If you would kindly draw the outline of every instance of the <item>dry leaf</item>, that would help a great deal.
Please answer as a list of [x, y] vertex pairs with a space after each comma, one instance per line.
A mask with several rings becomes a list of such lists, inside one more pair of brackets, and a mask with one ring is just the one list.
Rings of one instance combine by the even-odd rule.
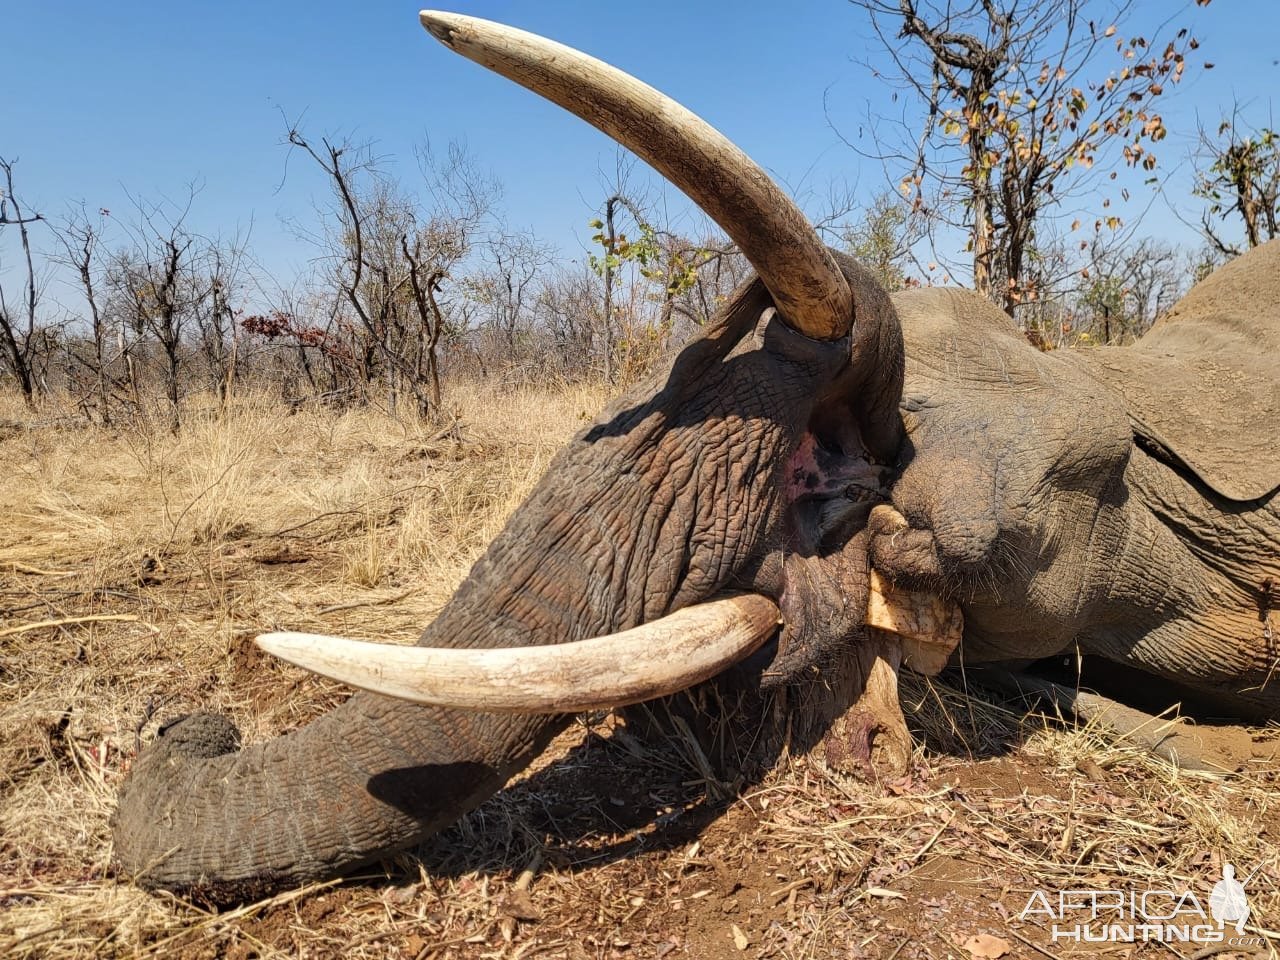
[[499, 912], [505, 916], [524, 921], [536, 921], [541, 919], [541, 913], [534, 904], [528, 891], [520, 889], [511, 889], [503, 896], [498, 905]]
[[987, 934], [975, 934], [964, 943], [963, 947], [973, 958], [983, 958], [983, 960], [996, 960], [1008, 954], [1011, 948], [1007, 940]]
[[749, 940], [742, 930], [736, 924], [732, 926], [732, 934], [735, 946], [740, 951], [745, 951], [749, 944]]

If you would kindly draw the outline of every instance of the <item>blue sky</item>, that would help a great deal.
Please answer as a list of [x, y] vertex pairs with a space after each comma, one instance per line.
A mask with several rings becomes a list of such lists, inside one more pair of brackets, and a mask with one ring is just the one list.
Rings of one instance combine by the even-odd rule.
[[[315, 254], [289, 222], [313, 229], [326, 187], [317, 172], [281, 146], [286, 116], [302, 118], [305, 132], [367, 139], [406, 178], [414, 177], [413, 145], [428, 136], [437, 147], [458, 139], [505, 184], [502, 208], [511, 228], [531, 228], [570, 257], [581, 255], [592, 210], [605, 193], [602, 172], [614, 168], [616, 148], [584, 123], [437, 45], [418, 25], [415, 4], [377, 0], [360, 5], [323, 0], [204, 4], [132, 0], [91, 4], [9, 0], [0, 78], [6, 98], [0, 113], [0, 156], [18, 159], [18, 188], [29, 204], [58, 215], [71, 200], [129, 215], [127, 191], [141, 197], [182, 197], [190, 180], [202, 185], [189, 222], [204, 233], [229, 233], [252, 224], [252, 248], [268, 271], [288, 275]], [[843, 134], [855, 139], [868, 107], [884, 111], [890, 92], [869, 74], [865, 62], [884, 63], [860, 10], [842, 1], [620, 4], [457, 0], [450, 9], [511, 23], [586, 50], [653, 83], [711, 121], [817, 210], [832, 180], [844, 180], [865, 200], [886, 186], [880, 166], [860, 159], [832, 130], [824, 100]], [[1212, 72], [1197, 63], [1164, 107], [1171, 138], [1162, 155], [1161, 175], [1171, 196], [1180, 193], [1197, 114], [1212, 123], [1234, 98], [1245, 102], [1255, 123], [1269, 121], [1269, 92], [1280, 77], [1274, 38], [1280, 34], [1280, 3], [1217, 0], [1207, 9], [1141, 1], [1130, 28], [1143, 33], [1170, 16], [1192, 25]], [[1159, 203], [1149, 212], [1146, 232], [1193, 241], [1189, 232]]]

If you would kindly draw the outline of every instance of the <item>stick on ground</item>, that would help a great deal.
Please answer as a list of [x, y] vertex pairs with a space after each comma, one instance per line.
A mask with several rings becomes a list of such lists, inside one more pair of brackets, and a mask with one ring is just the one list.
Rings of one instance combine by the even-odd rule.
[[102, 614], [100, 615], [87, 615], [35, 622], [21, 625], [0, 630], [0, 637], [10, 636], [45, 628], [94, 622], [113, 621], [138, 621], [139, 617], [133, 614]]

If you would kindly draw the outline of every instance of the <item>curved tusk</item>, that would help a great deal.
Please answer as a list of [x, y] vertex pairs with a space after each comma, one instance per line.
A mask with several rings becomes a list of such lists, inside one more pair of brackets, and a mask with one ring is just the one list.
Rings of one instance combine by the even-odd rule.
[[422, 25], [448, 48], [532, 90], [588, 122], [644, 159], [695, 201], [731, 237], [756, 270], [789, 325], [815, 339], [834, 340], [846, 335], [853, 321], [854, 303], [849, 285], [803, 213], [747, 155], [706, 122], [660, 92], [612, 66], [566, 46], [526, 32], [478, 18], [438, 11], [421, 11]]
[[696, 605], [635, 628], [604, 637], [552, 645], [493, 649], [469, 649], [391, 645], [304, 633], [272, 633], [259, 636], [256, 641], [263, 650], [322, 675], [387, 696], [444, 707], [502, 713], [569, 713], [628, 705], [683, 690], [713, 676], [755, 651], [776, 629], [779, 608], [767, 597], [751, 594]]
[[932, 677], [942, 670], [961, 641], [963, 633], [963, 614], [957, 603], [935, 594], [908, 590], [887, 581], [874, 569], [870, 573], [867, 625], [898, 636], [902, 642], [903, 664], [917, 673]]
[[[943, 669], [962, 640], [964, 625], [963, 613], [957, 602], [936, 594], [912, 590], [886, 580], [873, 568], [870, 572], [866, 625], [896, 635], [902, 642], [903, 664], [917, 673], [932, 677]], [[906, 518], [889, 504], [879, 504], [872, 508], [871, 523], [884, 532], [904, 531], [910, 527]]]

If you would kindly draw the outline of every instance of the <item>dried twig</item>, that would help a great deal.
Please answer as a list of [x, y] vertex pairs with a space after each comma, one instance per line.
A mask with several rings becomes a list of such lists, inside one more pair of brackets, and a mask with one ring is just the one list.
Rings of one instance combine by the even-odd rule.
[[113, 621], [136, 621], [140, 618], [134, 614], [102, 614], [100, 615], [88, 615], [35, 622], [5, 629], [0, 631], [0, 637], [15, 635], [45, 628], [94, 622]]
[[1056, 955], [1030, 940], [1012, 928], [1008, 928], [1007, 932], [1021, 942], [1027, 946], [1051, 960], [1058, 960]]
[[380, 496], [371, 498], [351, 508], [323, 512], [301, 522], [266, 533], [262, 536], [267, 539], [295, 532], [321, 520], [332, 517], [354, 514], [363, 514], [367, 512], [370, 505], [415, 490], [427, 488], [441, 492], [440, 486], [435, 483], [419, 483], [396, 489]]
[[422, 592], [423, 587], [415, 587], [394, 595], [380, 598], [374, 598], [327, 606], [316, 611], [316, 616], [326, 615], [331, 613], [369, 606], [381, 606], [398, 602], [408, 597]]
[[8, 564], [15, 572], [32, 575], [60, 577], [73, 576], [76, 571], [65, 571], [44, 569], [33, 566], [17, 561], [9, 561]]

